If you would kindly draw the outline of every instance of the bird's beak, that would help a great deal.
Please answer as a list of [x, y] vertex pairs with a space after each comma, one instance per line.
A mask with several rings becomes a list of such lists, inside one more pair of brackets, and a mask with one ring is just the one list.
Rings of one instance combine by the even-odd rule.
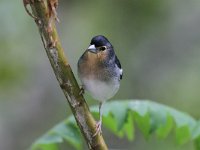
[[97, 53], [97, 47], [96, 49], [95, 45], [90, 45], [87, 50], [93, 53]]

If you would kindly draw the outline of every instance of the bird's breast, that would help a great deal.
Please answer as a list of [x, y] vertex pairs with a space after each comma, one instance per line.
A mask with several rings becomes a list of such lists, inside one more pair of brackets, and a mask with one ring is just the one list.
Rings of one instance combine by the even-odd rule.
[[78, 63], [78, 71], [80, 76], [83, 77], [90, 79], [94, 79], [96, 78], [103, 77], [105, 75], [106, 71], [106, 65], [105, 67], [104, 63], [101, 58], [98, 54], [88, 53], [87, 53], [83, 56], [85, 57], [81, 60], [82, 61]]
[[99, 80], [93, 79], [91, 79], [83, 78], [82, 81], [84, 85], [84, 87], [92, 96], [94, 98], [97, 100], [101, 101], [105, 101], [109, 99], [114, 96], [117, 92], [119, 88], [119, 82], [116, 80], [115, 82], [114, 80], [109, 82], [104, 82]]

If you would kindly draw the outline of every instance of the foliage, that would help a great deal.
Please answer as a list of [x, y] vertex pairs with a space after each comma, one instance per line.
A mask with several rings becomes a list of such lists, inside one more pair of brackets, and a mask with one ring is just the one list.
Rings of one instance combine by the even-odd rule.
[[[121, 101], [116, 101], [108, 102], [103, 108], [103, 125], [108, 129], [114, 134], [119, 137], [123, 138], [125, 137], [129, 140], [134, 140], [134, 125], [136, 124], [143, 134], [145, 138], [149, 138], [151, 134], [156, 134], [158, 138], [164, 139], [171, 133], [175, 133], [176, 142], [180, 145], [190, 141], [194, 141], [196, 149], [200, 149], [200, 122], [196, 120], [187, 114], [176, 110], [167, 106], [146, 100], [125, 100]], [[72, 116], [57, 125], [47, 133], [36, 141], [32, 146], [31, 150], [58, 150], [58, 144], [65, 141], [72, 145], [75, 149], [79, 150], [82, 149], [82, 140], [80, 132], [76, 125], [76, 123]], [[91, 112], [92, 112], [94, 116], [98, 117], [98, 107], [96, 106], [91, 108]]]

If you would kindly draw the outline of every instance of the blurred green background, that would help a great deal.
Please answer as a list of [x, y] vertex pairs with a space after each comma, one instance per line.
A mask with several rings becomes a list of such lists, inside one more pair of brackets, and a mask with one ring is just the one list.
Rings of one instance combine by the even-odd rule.
[[[197, 119], [200, 117], [200, 49], [200, 1], [198, 0], [132, 0], [104, 0], [98, 1], [60, 0], [58, 12], [61, 22], [57, 25], [63, 46], [68, 57], [75, 74], [77, 75], [76, 66], [78, 59], [86, 48], [87, 48], [92, 37], [100, 34], [105, 35], [112, 43], [123, 67], [124, 75], [119, 92], [113, 99], [148, 99], [169, 105], [190, 114]], [[0, 72], [0, 150], [24, 150], [28, 148], [33, 141], [47, 131], [54, 125], [71, 114], [66, 100], [58, 85], [40, 39], [37, 28], [33, 20], [26, 13], [23, 7], [22, 1], [13, 1], [1, 0], [0, 3]], [[115, 137], [109, 132], [104, 132], [105, 138], [110, 148], [124, 150], [161, 150], [193, 150], [193, 146], [192, 142], [179, 147], [173, 140], [175, 137], [171, 136], [164, 140], [159, 140], [152, 136], [149, 140], [145, 140], [139, 131], [136, 131], [135, 141], [131, 142]], [[90, 105], [97, 104], [93, 99], [86, 95], [87, 100]]]

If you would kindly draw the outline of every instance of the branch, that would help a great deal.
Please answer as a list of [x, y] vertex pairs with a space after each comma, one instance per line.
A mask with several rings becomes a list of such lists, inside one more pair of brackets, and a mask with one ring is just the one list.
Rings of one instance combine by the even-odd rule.
[[[27, 12], [35, 21], [38, 27], [41, 38], [48, 57], [54, 72], [62, 90], [71, 108], [73, 114], [80, 129], [82, 134], [87, 142], [89, 149], [94, 150], [106, 150], [108, 149], [106, 145], [102, 136], [98, 135], [94, 137], [93, 136], [95, 132], [95, 121], [90, 112], [86, 102], [81, 92], [81, 91], [66, 57], [57, 33], [55, 24], [55, 20], [59, 21], [58, 20], [55, 8], [56, 8], [58, 4], [58, 0], [23, 0], [25, 8]], [[30, 5], [31, 12], [28, 10], [27, 5]]]

